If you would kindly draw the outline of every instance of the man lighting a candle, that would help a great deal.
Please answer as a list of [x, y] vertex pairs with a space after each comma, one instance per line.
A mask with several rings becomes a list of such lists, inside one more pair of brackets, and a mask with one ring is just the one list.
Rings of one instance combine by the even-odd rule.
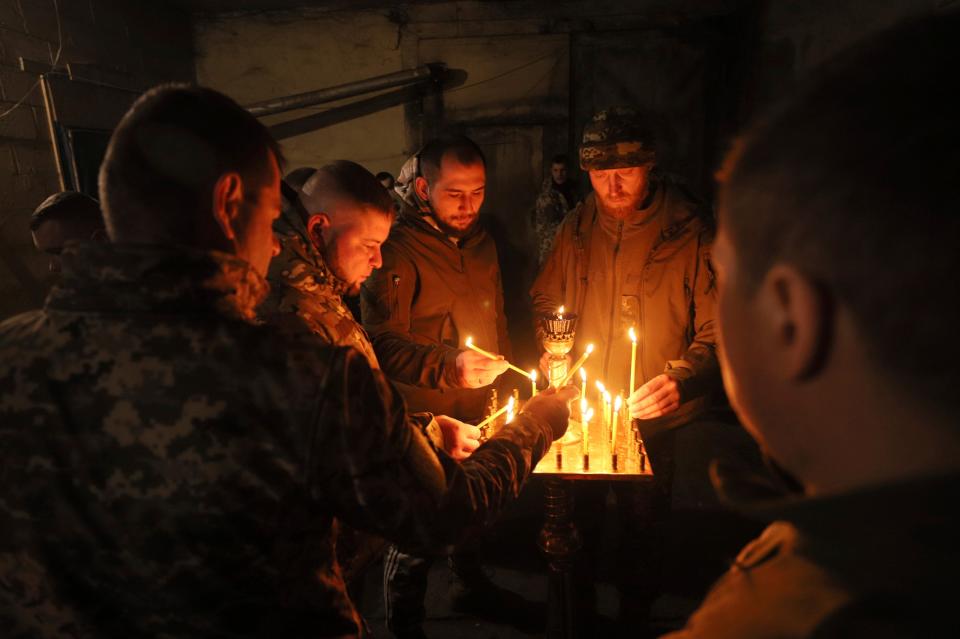
[[[383, 371], [396, 383], [410, 410], [447, 414], [462, 421], [475, 422], [483, 418], [491, 386], [510, 366], [500, 353], [510, 354], [496, 246], [480, 222], [480, 209], [485, 196], [486, 166], [482, 150], [466, 137], [443, 137], [430, 142], [404, 165], [396, 186], [406, 205], [382, 250], [383, 264], [363, 285], [361, 296], [363, 323], [370, 334]], [[384, 585], [387, 626], [398, 636], [420, 636], [425, 612], [423, 604], [430, 560], [391, 549], [386, 557]], [[498, 614], [510, 614], [510, 599], [486, 577], [474, 553], [459, 552], [450, 557], [454, 579], [451, 598], [455, 609]], [[464, 346], [469, 337], [477, 350]]]
[[[707, 403], [709, 392], [720, 385], [714, 334], [715, 280], [709, 257], [713, 228], [711, 212], [696, 201], [677, 181], [656, 171], [656, 143], [648, 125], [635, 110], [626, 108], [613, 108], [598, 112], [585, 127], [580, 150], [581, 168], [588, 171], [594, 191], [564, 219], [552, 252], [530, 292], [536, 313], [550, 315], [561, 305], [578, 316], [574, 353], [582, 352], [589, 342], [597, 346], [589, 361], [590, 377], [603, 381], [612, 396], [629, 390], [631, 344], [627, 333], [632, 326], [637, 333], [636, 389], [626, 401], [632, 418], [639, 418], [655, 472], [654, 488], [632, 484], [616, 488], [626, 546], [620, 556], [634, 560], [621, 562], [621, 618], [628, 623], [643, 615], [657, 590], [657, 550], [648, 533], [653, 517], [668, 510], [672, 463], [672, 428], [689, 422]], [[596, 536], [605, 485], [580, 487], [585, 494], [578, 501], [578, 520], [584, 525], [588, 546]]]

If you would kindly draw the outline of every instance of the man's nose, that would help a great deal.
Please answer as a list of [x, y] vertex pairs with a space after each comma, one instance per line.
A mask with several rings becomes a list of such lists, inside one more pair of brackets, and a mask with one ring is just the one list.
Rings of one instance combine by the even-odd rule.
[[272, 235], [272, 256], [277, 257], [280, 252], [280, 244], [276, 235]]
[[378, 247], [374, 249], [372, 258], [371, 263], [374, 269], [378, 269], [383, 265], [381, 249]]

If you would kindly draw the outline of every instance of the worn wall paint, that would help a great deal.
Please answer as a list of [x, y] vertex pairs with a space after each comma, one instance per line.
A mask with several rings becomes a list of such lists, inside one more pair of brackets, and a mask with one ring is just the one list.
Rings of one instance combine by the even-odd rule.
[[[264, 16], [228, 17], [199, 21], [196, 28], [196, 65], [198, 81], [224, 92], [243, 104], [341, 84], [398, 71], [403, 68], [398, 40], [398, 27], [384, 15], [374, 12], [352, 12], [322, 13], [304, 11]], [[396, 174], [404, 158], [404, 107], [398, 106], [319, 131], [284, 140], [282, 144], [289, 168], [321, 165], [334, 159], [350, 159], [363, 164], [373, 171], [388, 170]], [[316, 112], [309, 108], [264, 118], [267, 125]], [[343, 102], [320, 105], [316, 109], [326, 109]]]

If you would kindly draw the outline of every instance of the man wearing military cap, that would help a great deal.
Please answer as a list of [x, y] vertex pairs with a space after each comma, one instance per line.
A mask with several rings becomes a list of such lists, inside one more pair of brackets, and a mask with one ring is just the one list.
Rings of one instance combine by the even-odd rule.
[[[648, 533], [653, 514], [668, 509], [672, 461], [672, 428], [685, 424], [705, 408], [711, 391], [720, 386], [714, 326], [716, 283], [709, 256], [713, 229], [711, 212], [676, 180], [656, 170], [657, 148], [651, 126], [638, 112], [622, 106], [597, 112], [585, 126], [579, 152], [581, 169], [587, 170], [594, 190], [561, 224], [553, 249], [531, 291], [536, 313], [553, 313], [562, 305], [579, 315], [574, 353], [582, 352], [588, 343], [595, 344], [591, 372], [613, 392], [628, 389], [630, 365], [629, 330], [633, 326], [639, 337], [636, 367], [638, 389], [629, 396], [630, 415], [639, 421], [656, 474], [654, 489], [617, 488], [626, 548], [622, 556], [636, 559], [644, 566], [639, 571], [633, 562], [622, 562], [621, 611], [644, 610], [655, 593], [655, 567], [651, 565], [656, 553]], [[577, 504], [589, 543], [604, 504], [603, 486], [590, 488]]]

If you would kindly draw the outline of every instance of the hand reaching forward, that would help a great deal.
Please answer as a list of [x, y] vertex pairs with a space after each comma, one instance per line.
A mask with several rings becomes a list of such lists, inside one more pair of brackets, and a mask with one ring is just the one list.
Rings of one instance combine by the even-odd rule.
[[454, 460], [461, 461], [469, 457], [479, 445], [480, 428], [445, 415], [439, 415], [435, 417], [443, 435], [444, 449]]
[[459, 353], [456, 359], [457, 374], [462, 388], [481, 388], [492, 383], [508, 368], [506, 360], [501, 356], [497, 359], [493, 359], [471, 350], [464, 350]]
[[660, 374], [638, 388], [634, 392], [628, 399], [628, 404], [631, 418], [644, 419], [650, 419], [663, 416], [675, 411], [679, 407], [680, 401], [679, 385], [673, 378], [665, 374]]

